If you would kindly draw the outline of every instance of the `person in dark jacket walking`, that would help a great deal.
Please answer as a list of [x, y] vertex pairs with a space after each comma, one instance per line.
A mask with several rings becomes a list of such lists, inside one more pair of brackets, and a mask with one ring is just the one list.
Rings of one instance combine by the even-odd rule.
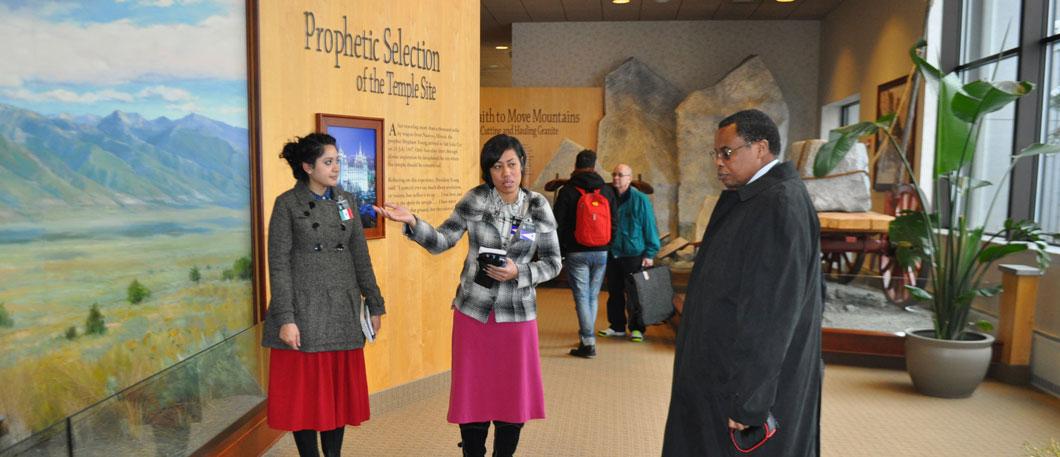
[[750, 110], [733, 114], [720, 122], [711, 154], [720, 180], [726, 187], [718, 201], [701, 242], [690, 277], [681, 324], [677, 332], [672, 390], [662, 455], [666, 457], [741, 455], [735, 448], [737, 434], [753, 435], [772, 415], [778, 425], [773, 436], [755, 449], [752, 455], [767, 457], [819, 457], [820, 400], [823, 365], [821, 358], [822, 308], [818, 217], [799, 174], [790, 162], [779, 163], [780, 139], [776, 124], [762, 111]]
[[[437, 228], [416, 216], [407, 208], [391, 203], [376, 209], [383, 217], [405, 224], [405, 235], [432, 253], [438, 254], [456, 246], [467, 233], [469, 244], [458, 287], [453, 302], [452, 363], [448, 422], [459, 424], [464, 457], [485, 457], [485, 445], [491, 420], [496, 430], [493, 457], [512, 457], [516, 451], [524, 422], [545, 417], [544, 393], [541, 372], [536, 315], [536, 285], [557, 276], [561, 266], [555, 221], [547, 199], [521, 186], [526, 154], [520, 142], [513, 137], [501, 133], [486, 141], [479, 156], [483, 183], [469, 190], [457, 203], [451, 215]], [[480, 265], [480, 254], [492, 255], [499, 253], [499, 264]]]
[[[597, 154], [587, 149], [578, 153], [575, 160], [575, 168], [566, 184], [559, 190], [555, 201], [554, 212], [564, 265], [573, 296], [579, 325], [579, 343], [577, 348], [570, 350], [569, 355], [591, 359], [596, 356], [595, 325], [598, 309], [598, 299], [607, 263], [607, 252], [615, 235], [618, 219], [618, 203], [614, 191], [595, 170]], [[602, 217], [595, 221], [578, 220], [579, 202], [584, 196], [596, 192], [608, 202], [608, 216], [605, 222]], [[607, 241], [592, 242], [586, 240], [586, 236], [576, 236], [576, 230], [588, 233], [597, 228], [607, 231]], [[577, 226], [580, 224], [597, 224], [593, 227]], [[579, 238], [594, 245], [581, 244]]]
[[380, 329], [380, 316], [385, 313], [384, 301], [377, 285], [360, 219], [356, 217], [355, 198], [337, 186], [339, 163], [334, 138], [325, 134], [313, 133], [285, 145], [281, 157], [288, 162], [297, 181], [294, 187], [276, 198], [269, 224], [268, 247], [271, 300], [265, 320], [262, 345], [270, 348], [267, 422], [271, 428], [292, 431], [300, 457], [319, 456], [317, 432], [326, 457], [339, 456], [345, 425], [358, 425], [370, 417], [363, 351], [365, 337], [360, 323], [363, 298], [375, 332]]
[[627, 320], [627, 283], [631, 275], [653, 265], [654, 259], [660, 248], [660, 243], [652, 205], [647, 195], [632, 186], [632, 168], [625, 164], [617, 164], [612, 175], [612, 183], [618, 195], [618, 215], [615, 234], [610, 247], [610, 256], [607, 267], [608, 298], [606, 304], [609, 327], [599, 332], [599, 336], [614, 337], [625, 337], [628, 324], [631, 342], [642, 342], [645, 326], [636, 313], [630, 313]]

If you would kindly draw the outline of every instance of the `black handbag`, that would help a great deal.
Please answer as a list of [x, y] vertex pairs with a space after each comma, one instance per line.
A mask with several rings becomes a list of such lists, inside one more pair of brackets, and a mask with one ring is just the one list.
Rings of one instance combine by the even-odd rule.
[[652, 325], [661, 323], [673, 316], [675, 311], [673, 305], [674, 292], [671, 280], [671, 273], [668, 266], [656, 266], [630, 274], [627, 280], [633, 287], [628, 287], [629, 297], [627, 304], [632, 314], [639, 316], [641, 321], [645, 325]]

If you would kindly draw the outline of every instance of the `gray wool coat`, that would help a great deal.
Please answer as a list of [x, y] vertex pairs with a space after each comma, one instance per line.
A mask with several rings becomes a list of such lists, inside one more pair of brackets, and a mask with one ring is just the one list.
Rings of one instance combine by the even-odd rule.
[[340, 219], [336, 200], [343, 198], [352, 205], [357, 201], [352, 195], [338, 188], [332, 188], [335, 200], [315, 200], [305, 183], [299, 182], [291, 189], [277, 197], [270, 221], [268, 237], [268, 251], [271, 298], [265, 321], [262, 345], [269, 348], [292, 349], [279, 339], [280, 326], [289, 323], [296, 323], [300, 332], [301, 352], [317, 352], [358, 349], [363, 347], [365, 339], [359, 323], [362, 297], [371, 315], [385, 314], [384, 301], [377, 285], [360, 220], [354, 207], [354, 216], [345, 222]]

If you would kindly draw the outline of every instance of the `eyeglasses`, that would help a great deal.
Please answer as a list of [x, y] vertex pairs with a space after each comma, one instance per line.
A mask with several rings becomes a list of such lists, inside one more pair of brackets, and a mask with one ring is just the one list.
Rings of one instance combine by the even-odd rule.
[[748, 142], [744, 144], [735, 148], [723, 147], [717, 150], [710, 150], [709, 153], [712, 159], [716, 159], [720, 156], [723, 160], [727, 161], [731, 160], [732, 157], [736, 151], [742, 148], [747, 147], [753, 144], [753, 142]]
[[614, 178], [628, 177], [632, 175], [631, 174], [613, 173], [610, 175]]

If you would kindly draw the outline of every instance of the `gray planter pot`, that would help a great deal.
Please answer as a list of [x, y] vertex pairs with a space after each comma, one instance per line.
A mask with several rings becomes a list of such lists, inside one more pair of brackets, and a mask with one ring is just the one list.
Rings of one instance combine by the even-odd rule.
[[942, 340], [934, 338], [934, 330], [919, 330], [907, 329], [905, 338], [906, 366], [915, 387], [920, 392], [927, 395], [946, 398], [965, 398], [970, 397], [987, 373], [992, 354], [993, 336], [976, 332], [964, 332], [964, 340]]

